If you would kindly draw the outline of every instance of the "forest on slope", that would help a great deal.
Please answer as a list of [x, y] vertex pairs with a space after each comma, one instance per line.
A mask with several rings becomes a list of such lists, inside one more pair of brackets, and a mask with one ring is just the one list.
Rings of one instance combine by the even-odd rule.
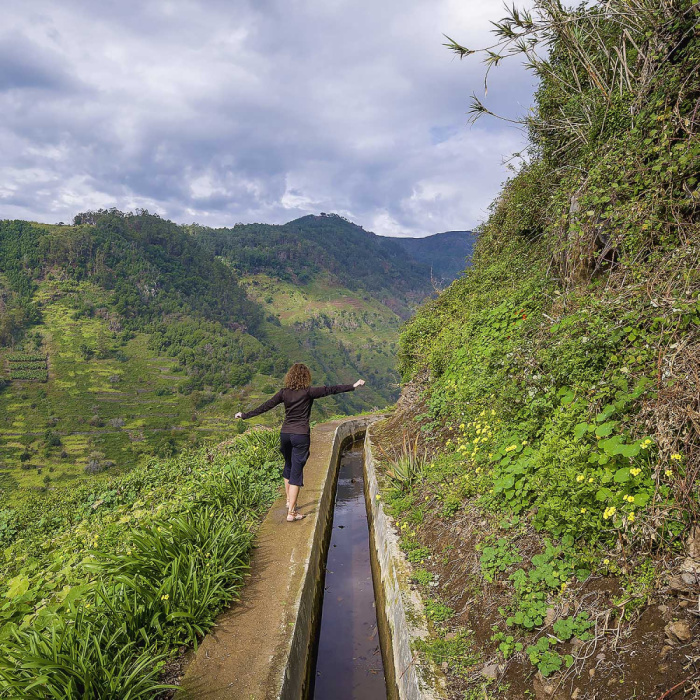
[[[233, 229], [192, 226], [187, 228], [204, 247], [225, 259], [241, 274], [271, 274], [279, 279], [301, 285], [311, 281], [323, 270], [338, 285], [351, 290], [362, 290], [377, 298], [405, 319], [409, 316], [416, 304], [432, 292], [430, 273], [431, 265], [439, 267], [443, 279], [448, 283], [458, 276], [470, 251], [468, 244], [460, 246], [461, 241], [470, 242], [469, 232], [457, 232], [447, 240], [444, 233], [422, 239], [391, 238], [378, 236], [336, 214], [323, 214], [317, 216], [309, 215], [282, 225], [252, 224], [237, 224]], [[425, 240], [422, 256], [413, 240]]]
[[464, 261], [471, 260], [473, 249], [476, 239], [476, 235], [469, 231], [448, 231], [420, 238], [394, 238], [390, 239], [415, 259], [428, 265], [431, 269], [431, 275], [438, 285], [447, 286], [461, 275], [465, 266]]
[[[274, 391], [291, 361], [304, 361], [313, 369], [316, 383], [337, 383], [363, 376], [368, 380], [367, 392], [333, 397], [316, 408], [315, 416], [352, 413], [392, 402], [397, 395], [399, 378], [396, 368], [398, 327], [416, 304], [432, 292], [430, 268], [376, 236], [337, 216], [307, 217], [282, 227], [253, 226], [219, 230], [184, 227], [145, 212], [126, 214], [115, 210], [78, 213], [72, 226], [7, 221], [0, 223], [0, 487], [7, 498], [21, 486], [43, 489], [134, 465], [145, 455], [172, 455], [183, 447], [243, 430], [232, 415]], [[276, 413], [261, 420], [278, 420]]]
[[[472, 267], [436, 299], [425, 303], [400, 336], [400, 369], [408, 385], [395, 416], [377, 434], [382, 451], [397, 455], [386, 466], [385, 499], [395, 518], [433, 629], [421, 652], [445, 668], [452, 698], [664, 698], [699, 697], [700, 657], [697, 603], [700, 592], [700, 191], [700, 76], [699, 5], [689, 0], [614, 0], [565, 9], [557, 1], [537, 0], [532, 11], [513, 9], [495, 26], [496, 44], [484, 53], [488, 68], [520, 55], [539, 79], [534, 109], [522, 120], [530, 141], [527, 157], [493, 204], [488, 221], [479, 230]], [[476, 52], [450, 39], [449, 47], [464, 59]], [[472, 113], [487, 116], [489, 109], [475, 97]], [[419, 436], [420, 449], [406, 449], [408, 436]]]

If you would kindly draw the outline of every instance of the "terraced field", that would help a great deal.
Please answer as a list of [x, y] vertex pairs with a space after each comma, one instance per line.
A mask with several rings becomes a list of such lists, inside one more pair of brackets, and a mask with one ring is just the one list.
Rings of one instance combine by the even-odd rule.
[[[279, 378], [258, 373], [243, 387], [212, 396], [200, 391], [185, 395], [177, 390], [187, 377], [175, 358], [157, 354], [150, 347], [147, 332], [124, 334], [113, 316], [106, 312], [84, 315], [85, 300], [98, 309], [110, 308], [109, 291], [90, 283], [46, 278], [36, 292], [43, 319], [30, 335], [31, 355], [23, 362], [38, 362], [37, 357], [48, 357], [48, 381], [11, 380], [0, 394], [0, 491], [10, 502], [18, 490], [50, 487], [86, 478], [101, 479], [132, 467], [145, 455], [169, 456], [187, 445], [222, 439], [240, 431], [243, 425], [232, 417], [240, 408], [254, 405], [278, 389]], [[360, 395], [343, 395], [317, 402], [314, 418], [363, 410], [368, 405], [384, 406], [387, 402], [386, 386], [398, 380], [393, 366], [400, 318], [377, 300], [330, 285], [322, 279], [302, 288], [260, 274], [243, 280], [249, 296], [262, 303], [268, 314], [264, 331], [271, 345], [288, 357], [308, 363], [326, 376], [338, 376], [345, 382], [364, 375], [369, 385]], [[7, 368], [16, 351], [0, 348], [0, 366]], [[281, 418], [279, 409], [253, 422], [272, 425]]]
[[[277, 322], [268, 324], [266, 331], [276, 346], [289, 357], [297, 357], [314, 365], [322, 362], [329, 371], [347, 375], [347, 381], [355, 374], [368, 379], [368, 387], [362, 390], [365, 400], [377, 406], [385, 405], [388, 397], [393, 400], [398, 396], [399, 378], [395, 369], [398, 334], [402, 321], [391, 309], [366, 293], [357, 293], [332, 285], [320, 275], [313, 283], [301, 286], [275, 279], [263, 274], [243, 278], [248, 295], [260, 303]], [[352, 394], [344, 400], [352, 402]]]
[[[142, 453], [169, 454], [185, 442], [198, 443], [203, 433], [232, 431], [236, 423], [222, 405], [197, 407], [198, 394], [185, 396], [176, 391], [184, 377], [172, 358], [154, 356], [148, 345], [148, 334], [138, 333], [124, 343], [109, 325], [109, 318], [76, 318], [75, 300], [88, 297], [97, 302], [104, 291], [88, 283], [46, 282], [40, 288], [43, 322], [38, 328], [38, 344], [50, 357], [48, 383], [13, 381], [0, 394], [0, 487], [9, 492], [19, 485], [27, 487], [66, 482], [81, 477], [90, 463], [95, 474], [127, 468], [136, 463]], [[0, 357], [5, 361], [11, 353], [6, 350]]]

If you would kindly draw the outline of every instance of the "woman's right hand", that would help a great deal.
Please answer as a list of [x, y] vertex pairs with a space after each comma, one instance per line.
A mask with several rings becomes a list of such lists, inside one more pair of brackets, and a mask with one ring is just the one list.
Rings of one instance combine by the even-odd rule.
[[242, 412], [239, 412], [235, 414], [235, 418], [237, 419], [241, 419], [243, 415]]
[[353, 384], [354, 388], [357, 388], [364, 385], [365, 384], [365, 380], [359, 379]]

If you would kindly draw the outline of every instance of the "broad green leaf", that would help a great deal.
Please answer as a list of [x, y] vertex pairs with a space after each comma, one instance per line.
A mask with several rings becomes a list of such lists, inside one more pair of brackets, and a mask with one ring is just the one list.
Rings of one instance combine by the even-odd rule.
[[615, 435], [611, 437], [600, 441], [599, 445], [609, 456], [613, 456], [617, 454], [616, 450], [617, 450], [621, 440], [621, 436]]
[[630, 477], [630, 469], [626, 467], [624, 468], [620, 468], [615, 474], [614, 478], [615, 482], [619, 483], [623, 483], [628, 481]]
[[635, 506], [642, 507], [648, 503], [649, 499], [649, 494], [645, 493], [639, 493], [634, 495], [634, 502]]
[[563, 396], [562, 395], [561, 401], [562, 405], [566, 406], [570, 404], [574, 399], [574, 393], [570, 391]]
[[638, 455], [641, 449], [639, 443], [634, 443], [627, 445], [619, 445], [615, 450], [615, 454], [618, 454], [628, 458], [630, 458]]
[[615, 406], [612, 404], [607, 404], [602, 410], [596, 417], [596, 421], [601, 423], [605, 421], [613, 414], [615, 410]]
[[13, 578], [8, 581], [9, 588], [5, 595], [6, 597], [11, 598], [23, 595], [29, 589], [29, 579], [21, 574]]
[[596, 437], [606, 437], [610, 435], [614, 429], [614, 428], [617, 423], [618, 422], [612, 421], [601, 424], [597, 427], [595, 431]]
[[583, 436], [588, 430], [588, 423], [585, 422], [577, 424], [574, 428], [574, 435], [575, 439], [579, 439], [583, 437]]

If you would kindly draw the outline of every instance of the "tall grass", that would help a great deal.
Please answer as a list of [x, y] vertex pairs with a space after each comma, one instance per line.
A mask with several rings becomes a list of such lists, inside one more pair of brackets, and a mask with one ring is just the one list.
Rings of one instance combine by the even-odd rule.
[[157, 678], [163, 666], [166, 654], [158, 652], [154, 646], [140, 644], [140, 640], [130, 639], [126, 631], [112, 620], [80, 610], [72, 619], [67, 619], [42, 632], [30, 629], [14, 632], [11, 639], [3, 644], [0, 659], [0, 680], [2, 697], [13, 698], [108, 700], [127, 700], [151, 697], [170, 686], [159, 683]]
[[[123, 506], [117, 506], [109, 528], [88, 520], [95, 529], [91, 543], [97, 541], [102, 530], [107, 543], [81, 553], [72, 581], [80, 596], [56, 594], [55, 582], [38, 579], [45, 587], [34, 592], [36, 581], [28, 576], [26, 586], [13, 577], [5, 594], [15, 606], [35, 606], [31, 614], [16, 618], [24, 623], [10, 622], [4, 634], [0, 634], [0, 698], [44, 698], [112, 700], [152, 697], [171, 687], [159, 681], [164, 664], [181, 645], [195, 645], [213, 625], [216, 615], [235, 598], [243, 584], [257, 522], [278, 489], [280, 470], [276, 436], [256, 434], [239, 438], [227, 455], [204, 450], [155, 465], [172, 473], [173, 482], [162, 500], [151, 512], [153, 516], [143, 520], [143, 501], [148, 499], [148, 492], [133, 493], [129, 521], [118, 529]], [[76, 543], [68, 541], [48, 557], [44, 565], [55, 570], [56, 562], [75, 560]], [[28, 542], [26, 551], [36, 551], [36, 543]], [[52, 611], [44, 617], [39, 613], [46, 607]], [[30, 565], [19, 572], [36, 569]]]
[[390, 456], [383, 452], [388, 464], [385, 474], [390, 478], [394, 488], [401, 492], [405, 492], [411, 489], [413, 485], [420, 477], [428, 460], [426, 452], [418, 449], [418, 436], [413, 442], [404, 434], [402, 449], [394, 455]]

